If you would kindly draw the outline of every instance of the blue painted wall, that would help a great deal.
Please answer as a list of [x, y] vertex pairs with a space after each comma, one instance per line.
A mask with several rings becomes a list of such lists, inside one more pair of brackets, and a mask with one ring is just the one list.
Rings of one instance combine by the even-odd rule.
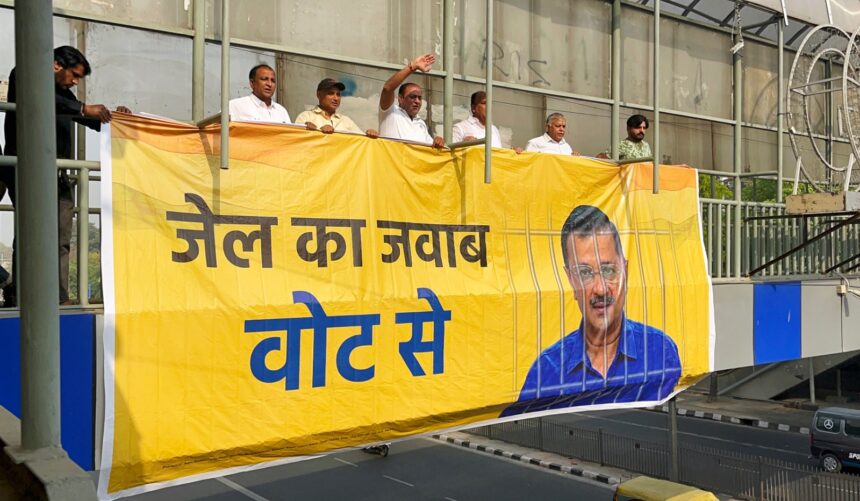
[[[86, 470], [93, 470], [95, 387], [95, 316], [91, 314], [75, 314], [60, 316], [61, 372], [61, 440], [64, 448], [75, 462]], [[20, 376], [20, 322], [18, 318], [0, 319], [0, 404], [19, 418], [21, 409]]]
[[753, 330], [754, 364], [760, 364], [799, 359], [801, 355], [801, 286], [799, 282], [789, 282], [770, 284], [754, 284]]

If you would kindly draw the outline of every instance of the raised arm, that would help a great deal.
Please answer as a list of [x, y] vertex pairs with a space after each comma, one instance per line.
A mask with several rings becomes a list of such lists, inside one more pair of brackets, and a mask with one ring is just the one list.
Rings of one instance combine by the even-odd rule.
[[416, 58], [406, 66], [390, 77], [385, 83], [380, 96], [379, 105], [381, 110], [388, 110], [394, 102], [396, 91], [405, 79], [415, 71], [420, 71], [425, 72], [429, 71], [436, 59], [435, 54], [429, 53]]

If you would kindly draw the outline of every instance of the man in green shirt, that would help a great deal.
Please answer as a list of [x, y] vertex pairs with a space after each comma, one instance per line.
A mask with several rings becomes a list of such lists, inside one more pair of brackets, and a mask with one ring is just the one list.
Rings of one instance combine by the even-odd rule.
[[639, 113], [628, 118], [627, 123], [627, 129], [628, 137], [620, 142], [619, 147], [619, 160], [643, 159], [652, 157], [652, 152], [649, 144], [644, 140], [645, 132], [649, 126], [649, 122], [647, 118]]
[[[630, 160], [652, 158], [652, 151], [649, 144], [644, 140], [645, 132], [649, 126], [649, 122], [647, 118], [639, 113], [628, 118], [627, 123], [627, 129], [628, 137], [619, 143], [619, 160]], [[609, 149], [597, 155], [597, 158], [601, 158], [606, 159], [611, 158]]]

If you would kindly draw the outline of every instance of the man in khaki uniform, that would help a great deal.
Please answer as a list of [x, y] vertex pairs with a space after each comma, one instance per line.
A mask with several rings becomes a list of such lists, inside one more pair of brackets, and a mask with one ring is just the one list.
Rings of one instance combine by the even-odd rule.
[[345, 88], [344, 84], [331, 78], [325, 78], [318, 85], [316, 92], [319, 104], [314, 109], [303, 112], [296, 119], [296, 124], [305, 124], [309, 130], [318, 130], [324, 133], [343, 132], [352, 132], [366, 135], [373, 138], [378, 137], [378, 133], [375, 129], [361, 130], [352, 119], [336, 112], [341, 103], [341, 93]]

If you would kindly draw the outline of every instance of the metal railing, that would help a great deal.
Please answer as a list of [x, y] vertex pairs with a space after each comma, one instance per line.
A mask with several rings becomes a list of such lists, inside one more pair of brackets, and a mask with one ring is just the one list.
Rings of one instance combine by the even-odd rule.
[[[679, 447], [680, 463], [679, 482], [748, 500], [777, 501], [799, 500], [810, 501], [846, 501], [860, 498], [860, 476], [828, 473], [807, 464], [793, 463], [747, 454], [737, 453], [682, 442]], [[670, 453], [668, 444], [643, 440], [604, 431], [578, 428], [558, 417], [551, 416], [510, 422], [471, 429], [469, 433], [607, 466], [621, 468], [628, 471], [660, 478], [669, 478]]]
[[[725, 279], [743, 276], [763, 264], [783, 255], [803, 242], [843, 221], [848, 215], [826, 215], [792, 216], [787, 215], [783, 204], [748, 202], [739, 203], [732, 200], [701, 199], [700, 203], [705, 251], [709, 261], [709, 272], [714, 279]], [[764, 269], [753, 277], [782, 277], [820, 275], [830, 273], [852, 273], [860, 261], [860, 226], [850, 223]], [[741, 231], [740, 260], [735, 259], [736, 246], [734, 245], [736, 217], [736, 211], [740, 211], [742, 224]], [[735, 266], [740, 262], [740, 270]]]

